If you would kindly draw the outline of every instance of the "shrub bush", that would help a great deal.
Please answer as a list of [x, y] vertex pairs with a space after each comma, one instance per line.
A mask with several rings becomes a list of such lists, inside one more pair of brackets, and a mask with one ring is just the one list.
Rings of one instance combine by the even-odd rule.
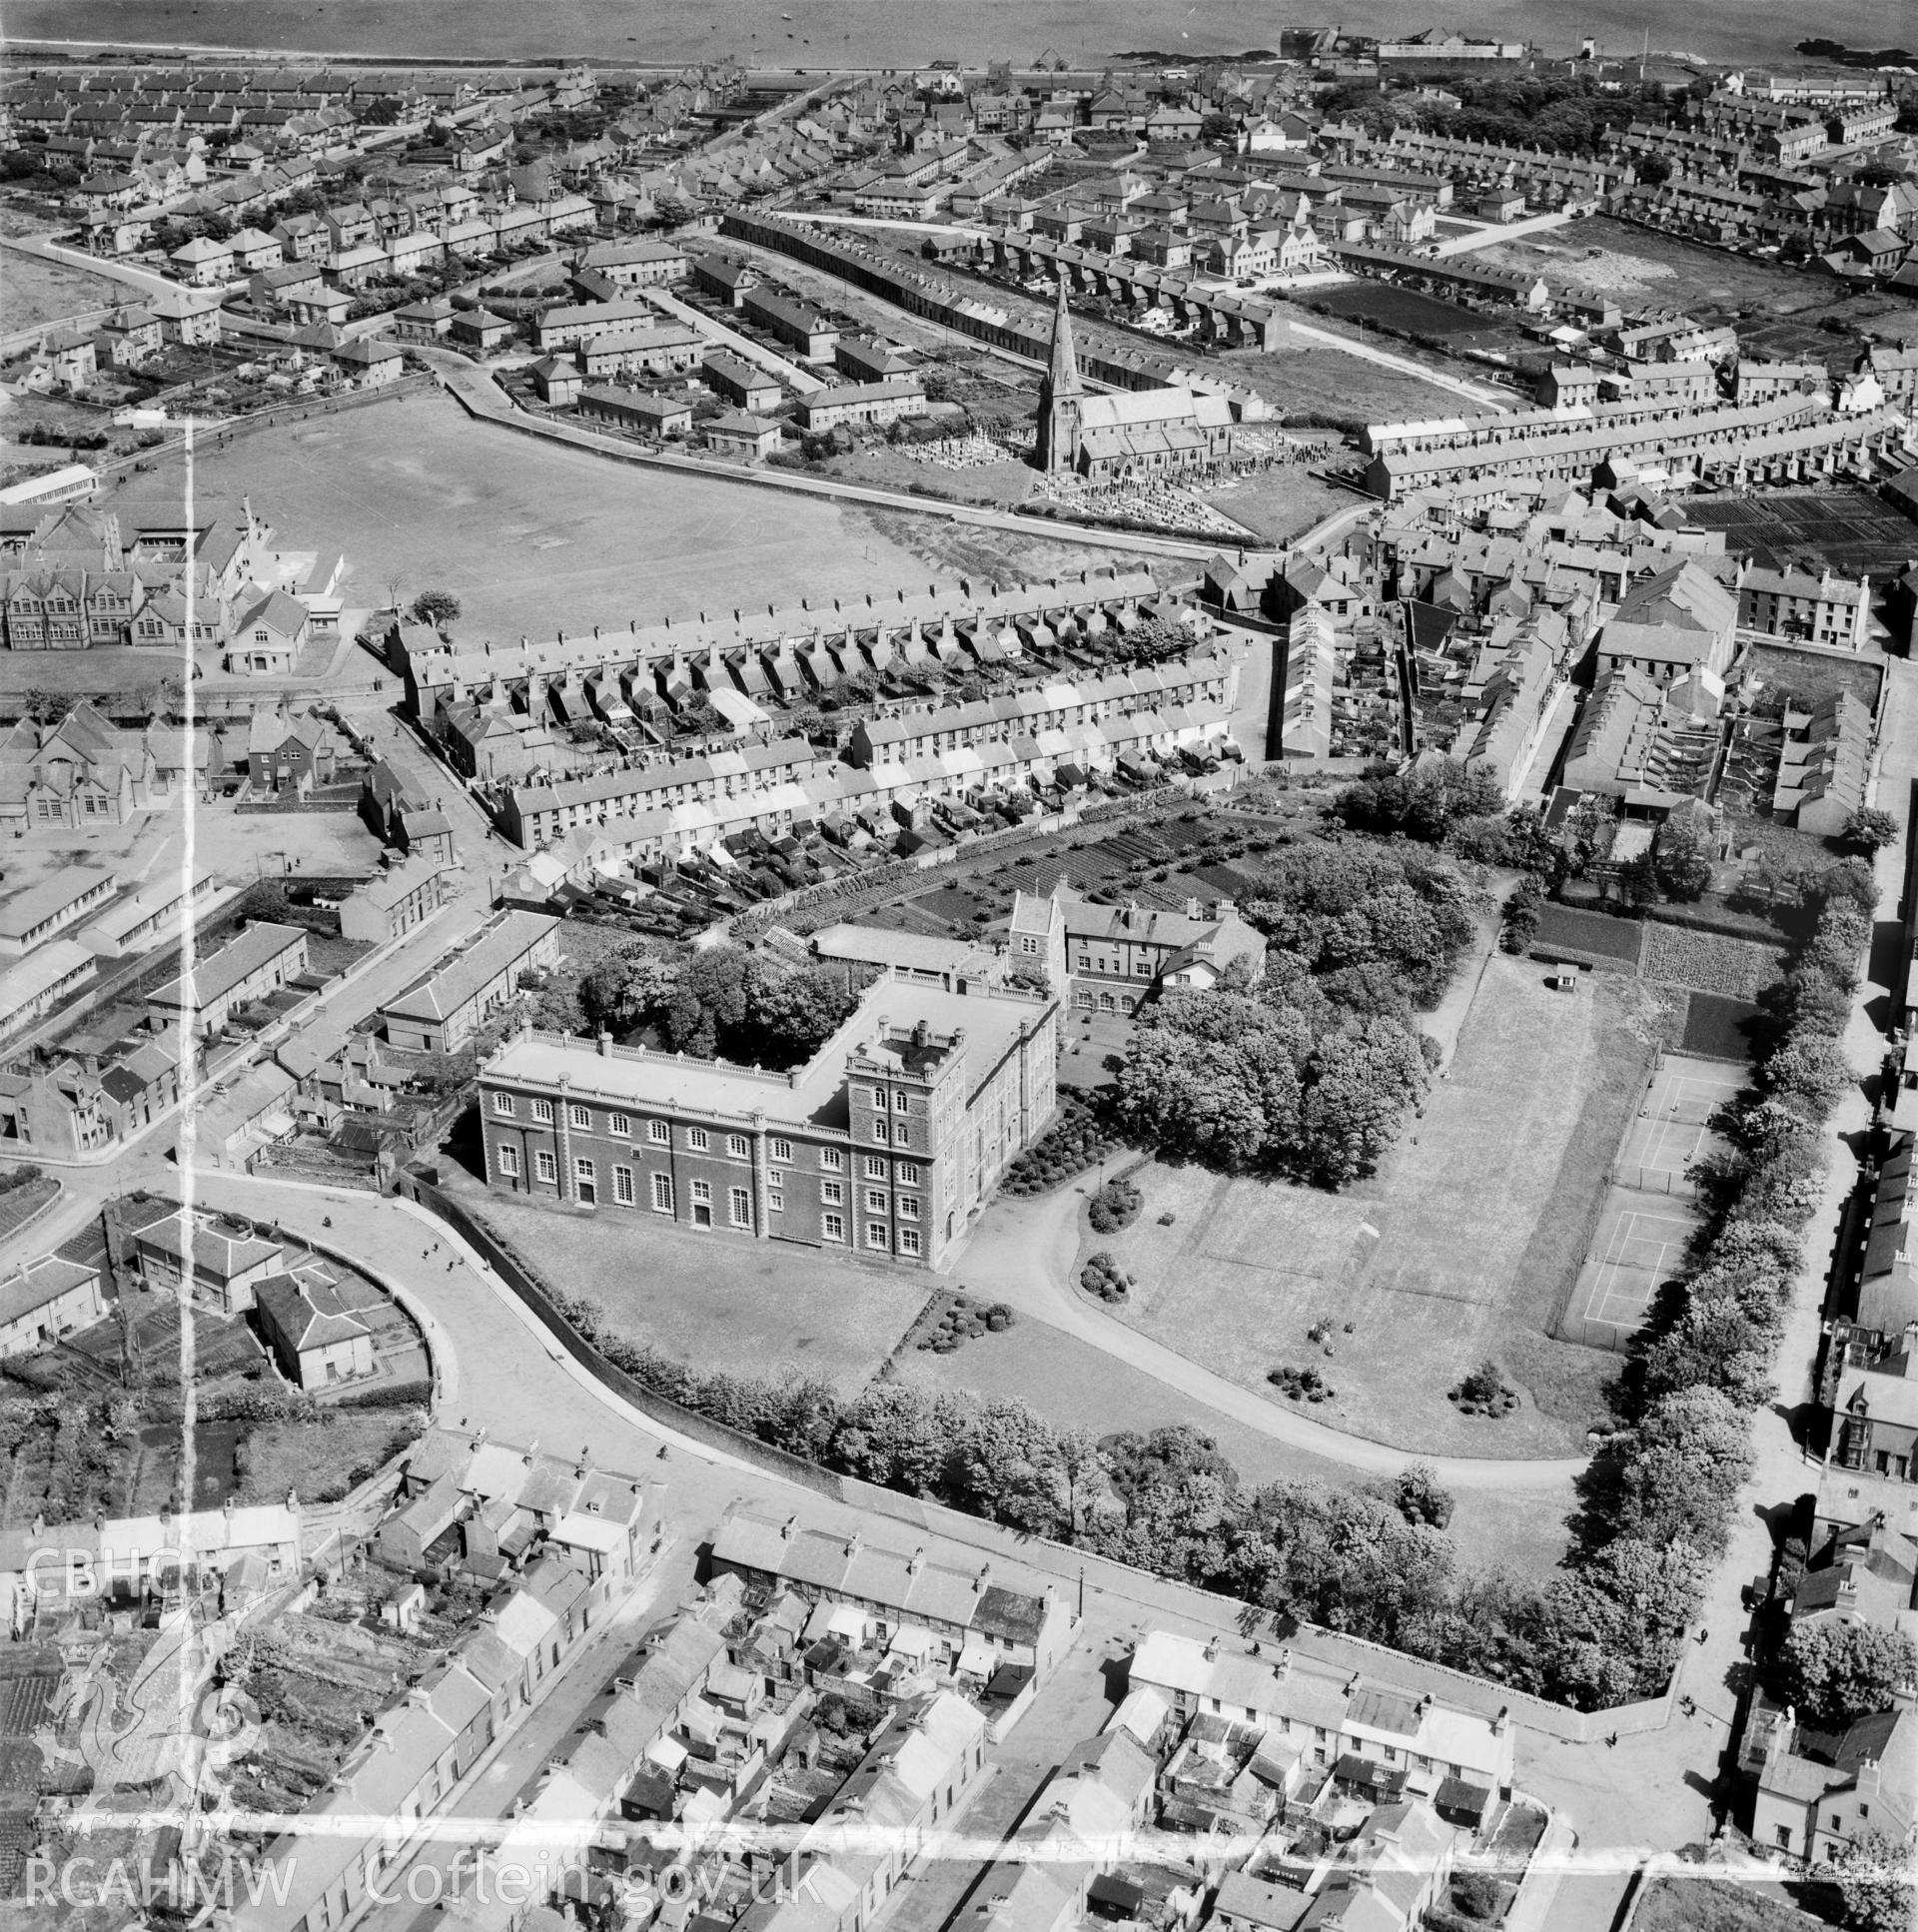
[[961, 1289], [953, 1294], [914, 1346], [918, 1351], [945, 1354], [953, 1353], [967, 1341], [991, 1333], [1003, 1333], [1014, 1324], [1014, 1313], [1006, 1303], [981, 1304]]
[[1091, 1256], [1081, 1273], [1080, 1282], [1085, 1291], [1106, 1302], [1125, 1300], [1133, 1280], [1118, 1267], [1110, 1252], [1101, 1251]]
[[1333, 1399], [1337, 1393], [1325, 1380], [1316, 1367], [1297, 1368], [1290, 1365], [1281, 1365], [1268, 1372], [1267, 1381], [1291, 1400], [1317, 1404]]
[[1139, 1189], [1123, 1179], [1114, 1177], [1093, 1197], [1089, 1210], [1089, 1221], [1094, 1231], [1103, 1234], [1119, 1232], [1128, 1227], [1138, 1218], [1143, 1206], [1143, 1197]]
[[1486, 1359], [1448, 1392], [1448, 1398], [1463, 1414], [1502, 1417], [1517, 1408], [1519, 1399], [1516, 1391], [1506, 1383], [1502, 1373], [1493, 1361]]
[[1121, 1144], [1101, 1108], [1075, 1090], [1063, 1090], [1059, 1117], [1043, 1136], [1009, 1165], [1004, 1190], [1013, 1196], [1043, 1193], [1115, 1155]]

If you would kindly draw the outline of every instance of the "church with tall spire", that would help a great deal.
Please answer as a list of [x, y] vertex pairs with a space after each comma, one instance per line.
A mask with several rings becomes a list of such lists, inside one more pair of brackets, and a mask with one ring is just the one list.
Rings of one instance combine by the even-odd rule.
[[1057, 304], [1048, 368], [1042, 380], [1039, 399], [1036, 467], [1050, 474], [1072, 473], [1077, 464], [1083, 397], [1067, 302], [1066, 276], [1062, 268], [1059, 278]]
[[[1232, 466], [1235, 444], [1234, 418], [1228, 397], [1215, 392], [1199, 393], [1182, 384], [1148, 381], [1148, 388], [1088, 394], [1078, 365], [1063, 273], [1059, 285], [1049, 358], [1039, 394], [1035, 466], [1047, 475], [1076, 476], [1095, 487], [1215, 473]], [[1109, 379], [1112, 366], [1100, 362], [1095, 346], [1093, 369]]]

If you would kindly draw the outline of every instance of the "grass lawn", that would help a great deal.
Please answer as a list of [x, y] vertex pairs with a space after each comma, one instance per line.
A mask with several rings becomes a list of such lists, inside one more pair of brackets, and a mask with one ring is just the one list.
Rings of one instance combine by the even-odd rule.
[[[1310, 1453], [1246, 1427], [1047, 1323], [1022, 1316], [1009, 1331], [973, 1339], [948, 1357], [908, 1350], [893, 1371], [900, 1381], [925, 1388], [970, 1390], [987, 1399], [1024, 1401], [1061, 1429], [1088, 1428], [1103, 1436], [1122, 1430], [1142, 1432], [1183, 1423], [1212, 1439], [1250, 1487], [1284, 1479], [1315, 1479], [1350, 1487], [1358, 1479], [1346, 1464]], [[1566, 1543], [1563, 1499], [1554, 1494], [1507, 1496], [1470, 1491], [1459, 1495], [1449, 1531], [1463, 1566], [1543, 1577], [1561, 1559]]]
[[1752, 1057], [1752, 1027], [1764, 1017], [1759, 1007], [1733, 998], [1694, 991], [1689, 995], [1681, 1046], [1684, 1052], [1711, 1058], [1742, 1060]]
[[601, 1216], [548, 1209], [487, 1194], [467, 1176], [454, 1176], [467, 1206], [511, 1243], [549, 1281], [600, 1304], [608, 1327], [697, 1368], [769, 1377], [792, 1367], [849, 1394], [869, 1381], [922, 1309], [935, 1284], [931, 1278], [784, 1243], [758, 1243], [675, 1230], [644, 1217], [610, 1211]]
[[[12, 333], [110, 306], [133, 294], [125, 285], [78, 268], [9, 250], [5, 258], [6, 297], [4, 308], [7, 329]], [[96, 419], [93, 427], [104, 427], [104, 419]]]
[[[1458, 413], [1471, 407], [1459, 395], [1405, 371], [1377, 364], [1316, 341], [1281, 351], [1234, 351], [1220, 358], [1227, 375], [1256, 389], [1289, 421], [1343, 425], [1422, 419]], [[1341, 326], [1336, 320], [1299, 311], [1300, 322], [1335, 334]], [[1428, 360], [1409, 345], [1395, 341], [1386, 346], [1390, 354], [1417, 363]], [[1467, 374], [1463, 367], [1445, 373]], [[1444, 366], [1434, 361], [1436, 373]]]
[[1351, 506], [1355, 499], [1351, 491], [1323, 481], [1302, 465], [1253, 474], [1218, 488], [1199, 492], [1204, 499], [1275, 544], [1287, 542], [1337, 510]]
[[[951, 470], [929, 461], [916, 461], [897, 448], [873, 442], [847, 457], [833, 458], [824, 468], [825, 474], [844, 480], [961, 502], [1010, 505], [1029, 495], [1039, 473], [1011, 456], [1003, 462]], [[962, 434], [964, 425], [955, 425], [952, 434]]]
[[347, 1494], [355, 1469], [384, 1461], [402, 1434], [409, 1434], [404, 1411], [378, 1411], [367, 1413], [341, 1412], [330, 1423], [258, 1426], [249, 1433], [240, 1458], [244, 1471], [234, 1496], [237, 1503], [282, 1502], [292, 1487], [308, 1504]]
[[[1448, 1070], [1378, 1173], [1342, 1195], [1152, 1163], [1138, 1175], [1146, 1210], [1123, 1236], [1085, 1238], [1083, 1249], [1108, 1248], [1140, 1284], [1114, 1314], [1243, 1386], [1263, 1390], [1274, 1366], [1316, 1367], [1338, 1393], [1311, 1413], [1331, 1425], [1421, 1453], [1555, 1455], [1581, 1451], [1587, 1429], [1608, 1415], [1601, 1388], [1617, 1373], [1616, 1358], [1548, 1339], [1548, 1331], [1583, 1259], [1588, 1226], [1665, 1017], [1655, 994], [1630, 979], [1594, 976], [1574, 999], [1546, 989], [1539, 965], [1498, 955], [1490, 960]], [[1458, 1415], [1445, 1391], [1487, 1354], [1501, 1363], [1528, 1400], [1497, 1424]], [[1331, 1360], [1306, 1335], [1322, 1318], [1333, 1323]]]
[[[1045, 540], [1028, 547], [994, 530], [968, 531], [978, 555], [928, 568], [944, 525], [915, 517], [881, 518], [733, 482], [624, 466], [474, 423], [445, 395], [415, 392], [379, 405], [243, 435], [197, 462], [199, 494], [237, 508], [247, 493], [288, 545], [346, 553], [349, 604], [382, 604], [395, 578], [409, 597], [427, 584], [450, 587], [464, 603], [463, 632], [480, 637], [545, 636], [749, 605], [923, 588], [936, 570], [989, 564], [999, 581], [1110, 561], [1110, 554]], [[142, 482], [142, 497], [179, 492], [181, 472], [172, 464]]]
[[1802, 1912], [1758, 1884], [1700, 1877], [1661, 1876], [1645, 1891], [1633, 1922], [1634, 1932], [1806, 1932], [1827, 1922]]

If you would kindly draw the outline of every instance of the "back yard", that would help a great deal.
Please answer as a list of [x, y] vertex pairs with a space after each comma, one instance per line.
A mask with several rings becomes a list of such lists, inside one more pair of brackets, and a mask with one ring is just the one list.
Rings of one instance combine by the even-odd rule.
[[[1592, 976], [1574, 997], [1548, 990], [1538, 964], [1497, 955], [1488, 963], [1449, 1069], [1377, 1175], [1340, 1194], [1153, 1163], [1134, 1176], [1146, 1199], [1142, 1216], [1123, 1236], [1087, 1237], [1084, 1250], [1109, 1249], [1138, 1285], [1113, 1314], [1243, 1386], [1265, 1390], [1275, 1368], [1315, 1368], [1336, 1393], [1312, 1410], [1317, 1420], [1421, 1453], [1553, 1456], [1581, 1450], [1587, 1429], [1608, 1419], [1603, 1390], [1618, 1368], [1614, 1357], [1549, 1340], [1548, 1332], [1578, 1272], [1605, 1180], [1669, 1013], [1656, 991], [1622, 977]], [[1458, 1413], [1446, 1391], [1489, 1355], [1524, 1395], [1518, 1411], [1496, 1423]], [[1331, 1354], [1307, 1332], [1322, 1323]]]

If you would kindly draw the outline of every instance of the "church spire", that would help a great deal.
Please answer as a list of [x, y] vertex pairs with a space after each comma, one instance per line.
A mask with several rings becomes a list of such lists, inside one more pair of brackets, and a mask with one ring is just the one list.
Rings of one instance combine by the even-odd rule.
[[1076, 359], [1067, 300], [1067, 271], [1062, 263], [1058, 269], [1058, 292], [1049, 364], [1040, 388], [1036, 466], [1047, 473], [1066, 473], [1076, 468], [1082, 387]]
[[1055, 395], [1079, 395], [1080, 383], [1067, 300], [1067, 273], [1062, 263], [1058, 271], [1057, 304], [1055, 314], [1049, 371], [1050, 385]]

